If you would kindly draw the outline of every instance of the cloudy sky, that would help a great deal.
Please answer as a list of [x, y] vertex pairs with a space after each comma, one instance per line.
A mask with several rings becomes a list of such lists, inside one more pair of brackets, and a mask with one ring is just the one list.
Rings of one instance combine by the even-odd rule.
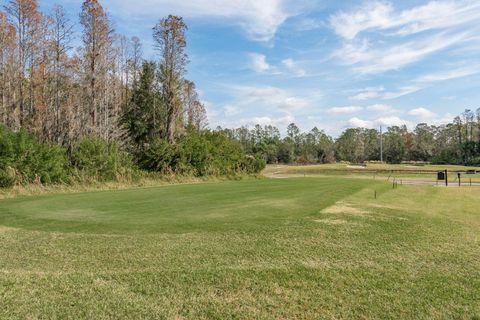
[[[373, 127], [406, 124], [410, 127], [419, 122], [440, 123], [450, 120], [466, 108], [475, 109], [480, 106], [480, 0], [399, 1], [271, 0], [139, 0], [101, 0], [110, 15], [117, 31], [128, 36], [137, 35], [143, 40], [146, 58], [155, 58], [155, 52], [152, 48], [151, 29], [159, 18], [171, 13], [184, 16], [189, 26], [188, 34], [190, 63], [188, 77], [196, 82], [209, 113], [210, 126], [236, 127], [241, 125], [272, 124], [284, 130], [289, 123], [296, 122], [304, 131], [316, 126], [335, 136], [345, 128], [358, 126]], [[77, 21], [81, 0], [62, 0], [63, 4]], [[45, 11], [53, 4], [54, 0], [39, 0]]]

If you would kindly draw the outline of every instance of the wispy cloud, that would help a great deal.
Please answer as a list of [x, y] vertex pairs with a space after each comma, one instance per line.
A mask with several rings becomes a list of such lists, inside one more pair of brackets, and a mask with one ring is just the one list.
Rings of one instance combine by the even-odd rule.
[[390, 100], [395, 99], [417, 92], [430, 86], [430, 83], [449, 80], [456, 79], [473, 75], [480, 73], [480, 64], [474, 64], [467, 66], [430, 74], [422, 75], [411, 81], [412, 85], [400, 87], [397, 91], [391, 92], [386, 92], [382, 95], [384, 100]]
[[428, 30], [439, 29], [443, 29], [470, 23], [474, 23], [480, 19], [480, 2], [471, 0], [460, 0], [456, 1], [446, 0], [441, 1], [431, 1], [426, 4], [401, 11], [396, 10], [391, 2], [380, 1], [368, 2], [367, 4], [352, 10], [339, 12], [331, 16], [329, 20], [331, 26], [338, 35], [346, 39], [351, 40], [358, 36], [361, 32], [379, 30], [393, 30], [392, 34], [404, 35], [408, 35]]
[[399, 112], [392, 107], [393, 106], [382, 104], [375, 104], [373, 105], [367, 106], [366, 110], [373, 112], [381, 113], [394, 112]]
[[382, 86], [378, 86], [380, 87], [370, 87], [359, 91], [356, 95], [349, 97], [350, 100], [366, 100], [379, 97], [384, 90], [385, 92], [385, 88]]
[[404, 125], [411, 130], [414, 129], [419, 120], [424, 121], [430, 124], [435, 125], [441, 125], [453, 122], [454, 115], [448, 113], [442, 116], [438, 116], [438, 115], [425, 108], [418, 108], [416, 109], [410, 110], [407, 114], [416, 118], [416, 121], [410, 121], [396, 116], [380, 117], [372, 119], [364, 119], [357, 117], [350, 118], [347, 122], [347, 127], [351, 127], [356, 128], [360, 127], [363, 128], [378, 128], [381, 126], [385, 127], [398, 126], [402, 126]]
[[266, 61], [266, 56], [262, 54], [254, 53], [250, 53], [249, 55], [250, 61], [250, 65], [251, 69], [255, 71], [255, 72], [262, 73], [270, 70], [271, 68], [270, 64]]
[[388, 100], [394, 99], [407, 95], [417, 92], [423, 89], [423, 87], [419, 86], [408, 86], [404, 87], [401, 87], [398, 91], [392, 92], [387, 92], [383, 95], [383, 99]]
[[252, 40], [263, 41], [271, 41], [275, 35], [279, 27], [289, 18], [298, 15], [304, 11], [309, 1], [305, 3], [289, 2], [282, 0], [194, 0], [182, 1], [160, 0], [142, 0], [140, 6], [138, 2], [133, 1], [117, 0], [104, 0], [106, 6], [119, 15], [127, 17], [134, 15], [138, 16], [151, 17], [156, 19], [169, 14], [174, 14], [181, 15], [188, 18], [220, 18], [222, 23], [226, 23], [235, 24], [241, 27]]
[[422, 60], [441, 51], [458, 49], [461, 45], [478, 43], [479, 39], [477, 35], [479, 30], [478, 21], [480, 21], [480, 2], [471, 0], [437, 0], [405, 10], [397, 10], [391, 2], [381, 1], [367, 2], [362, 6], [346, 11], [340, 11], [330, 16], [329, 22], [335, 33], [343, 39], [343, 46], [334, 52], [333, 56], [338, 59], [345, 65], [351, 66], [355, 73], [363, 75], [371, 75], [380, 74], [388, 71], [397, 70]]
[[228, 117], [236, 115], [241, 113], [241, 109], [239, 107], [232, 105], [227, 105], [223, 107], [224, 111], [224, 115]]
[[475, 63], [468, 66], [463, 67], [445, 71], [437, 73], [434, 73], [418, 77], [415, 82], [430, 82], [443, 81], [460, 78], [465, 77], [479, 73], [480, 73], [480, 64], [475, 64]]
[[258, 109], [260, 108], [274, 112], [280, 112], [289, 114], [310, 108], [313, 104], [311, 100], [307, 98], [298, 96], [291, 93], [284, 89], [272, 86], [234, 86], [229, 88], [233, 95], [234, 101], [229, 103], [229, 107], [235, 106], [236, 108], [245, 110], [250, 109], [253, 107]]
[[355, 38], [360, 32], [375, 28], [384, 28], [387, 26], [391, 25], [391, 16], [394, 10], [392, 5], [390, 3], [380, 2], [372, 2], [355, 10], [347, 11], [341, 11], [331, 16], [329, 20], [331, 26], [338, 35], [344, 38], [351, 40]]
[[398, 70], [405, 66], [421, 60], [427, 56], [450, 47], [467, 41], [471, 36], [467, 32], [463, 33], [449, 34], [442, 33], [408, 42], [389, 46], [379, 46], [371, 47], [369, 43], [365, 41], [357, 44], [353, 43], [347, 43], [333, 54], [341, 60], [343, 64], [352, 66], [354, 72], [361, 74], [377, 74], [392, 70]]
[[305, 70], [300, 67], [299, 67], [297, 62], [290, 58], [282, 60], [282, 64], [287, 68], [287, 70], [297, 76], [302, 77], [306, 75], [306, 74]]
[[328, 112], [334, 114], [349, 114], [358, 112], [363, 110], [363, 107], [359, 106], [346, 106], [342, 107], [335, 107], [328, 109]]

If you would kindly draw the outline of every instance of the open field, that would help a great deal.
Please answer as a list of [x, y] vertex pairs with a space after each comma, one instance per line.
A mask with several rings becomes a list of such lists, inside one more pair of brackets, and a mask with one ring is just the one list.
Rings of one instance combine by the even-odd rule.
[[[168, 186], [152, 188], [56, 195], [0, 200], [0, 319], [250, 319], [254, 318], [275, 319], [283, 318], [372, 319], [398, 318], [407, 319], [478, 319], [480, 315], [480, 236], [479, 189], [402, 186], [394, 190], [384, 181], [352, 178], [340, 176], [253, 180]], [[374, 189], [378, 192], [378, 200], [373, 197]]]
[[[469, 167], [453, 165], [429, 165], [419, 166], [404, 164], [393, 165], [389, 164], [368, 164], [364, 167], [360, 166], [341, 163], [335, 163], [333, 164], [310, 165], [304, 166], [270, 165], [264, 170], [264, 174], [269, 177], [277, 178], [286, 177], [303, 177], [308, 176], [312, 177], [325, 176], [336, 176], [340, 175], [345, 177], [356, 178], [376, 179], [388, 181], [398, 180], [397, 181], [403, 180], [420, 181], [430, 185], [435, 185], [438, 171], [448, 170], [448, 176], [451, 187], [458, 185], [458, 180], [457, 173], [461, 172], [461, 183], [466, 186], [469, 186], [471, 182], [480, 186], [480, 167]], [[476, 174], [467, 174], [466, 171], [474, 171], [479, 172]]]

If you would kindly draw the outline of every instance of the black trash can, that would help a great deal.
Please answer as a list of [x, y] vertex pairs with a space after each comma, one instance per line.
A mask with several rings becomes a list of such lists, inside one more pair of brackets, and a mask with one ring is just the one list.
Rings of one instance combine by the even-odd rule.
[[446, 180], [445, 179], [445, 172], [443, 171], [439, 171], [437, 174], [437, 180], [442, 181]]

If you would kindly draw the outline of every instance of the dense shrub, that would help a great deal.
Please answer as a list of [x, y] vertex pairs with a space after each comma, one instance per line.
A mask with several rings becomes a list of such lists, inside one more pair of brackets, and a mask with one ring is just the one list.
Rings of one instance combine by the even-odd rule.
[[461, 164], [461, 162], [457, 160], [458, 158], [457, 150], [453, 149], [444, 149], [446, 150], [442, 150], [437, 154], [430, 160], [431, 163], [436, 165], [455, 164]]
[[[115, 142], [108, 142], [99, 138], [87, 137], [71, 148], [68, 157], [66, 149], [60, 146], [40, 143], [31, 135], [23, 130], [15, 132], [0, 125], [0, 188], [6, 188], [11, 187], [17, 183], [41, 183], [45, 184], [75, 181], [108, 181], [132, 177], [133, 173], [139, 173], [134, 165], [132, 156], [121, 150]], [[193, 131], [179, 139], [176, 144], [171, 145], [164, 139], [158, 138], [143, 146], [135, 152], [135, 159], [142, 169], [153, 172], [160, 172], [166, 174], [176, 174], [198, 176], [219, 175], [233, 175], [245, 173], [257, 173], [264, 169], [266, 164], [262, 156], [246, 156], [240, 144], [229, 138], [222, 132], [207, 131], [201, 132]]]
[[[64, 182], [68, 180], [68, 161], [65, 149], [57, 145], [51, 145], [39, 143], [36, 139], [23, 130], [16, 133], [2, 126], [0, 129], [0, 171], [2, 171], [2, 179], [5, 184], [11, 184], [12, 180], [22, 183], [40, 182], [43, 183], [53, 183]], [[7, 169], [10, 168], [16, 173], [14, 177], [8, 174]]]
[[466, 166], [480, 166], [480, 157], [473, 157], [475, 158], [468, 159], [465, 163]]
[[3, 170], [0, 169], [0, 188], [10, 188], [14, 186], [16, 181], [15, 177], [10, 175], [7, 171]]
[[254, 173], [260, 173], [266, 166], [266, 162], [264, 159], [257, 157], [250, 156], [246, 156], [241, 162], [241, 167], [243, 172]]
[[158, 138], [149, 143], [143, 146], [141, 152], [139, 152], [137, 160], [141, 168], [149, 171], [166, 172], [172, 171], [172, 166], [175, 166], [177, 153], [174, 145], [168, 144], [166, 140]]
[[165, 140], [157, 139], [151, 143], [144, 146], [144, 150], [140, 154], [139, 163], [142, 168], [147, 170], [168, 173], [188, 174], [197, 176], [216, 175], [231, 175], [239, 173], [256, 173], [262, 170], [265, 166], [265, 160], [245, 156], [239, 143], [230, 139], [220, 132], [205, 131], [201, 133], [192, 132], [181, 139], [174, 145], [169, 145]]
[[126, 153], [120, 150], [118, 146], [115, 142], [108, 142], [98, 138], [88, 137], [81, 140], [81, 142], [76, 146], [74, 148], [71, 156], [71, 160], [73, 165], [83, 177], [89, 177], [99, 181], [116, 180], [121, 176], [127, 175], [133, 168], [131, 157]]

